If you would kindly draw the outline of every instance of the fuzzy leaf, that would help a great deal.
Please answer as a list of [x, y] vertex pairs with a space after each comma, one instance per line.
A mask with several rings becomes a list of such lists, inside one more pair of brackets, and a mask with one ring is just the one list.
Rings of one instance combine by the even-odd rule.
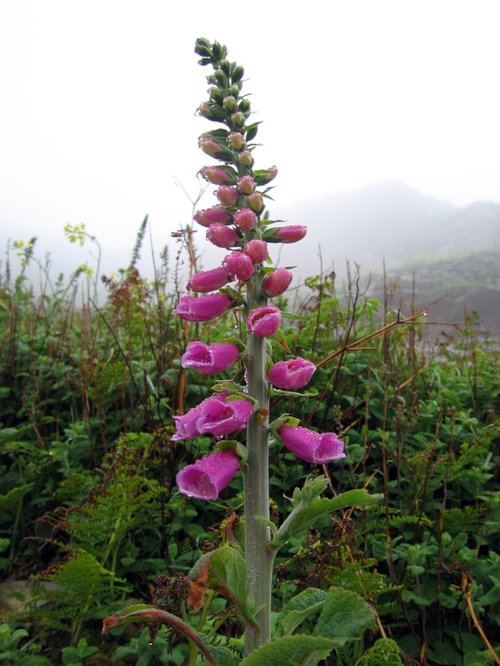
[[208, 568], [209, 574], [209, 584], [216, 589], [233, 603], [246, 624], [256, 625], [253, 613], [247, 604], [247, 594], [246, 590], [247, 572], [245, 560], [241, 553], [235, 548], [226, 545], [216, 550], [213, 554]]
[[241, 666], [314, 666], [327, 657], [335, 645], [335, 642], [321, 636], [299, 635], [278, 638], [263, 645], [241, 661]]
[[322, 608], [325, 599], [327, 595], [326, 591], [316, 588], [307, 588], [291, 599], [283, 608], [278, 618], [277, 629], [279, 635], [287, 635], [292, 634], [299, 625], [308, 617]]
[[374, 623], [374, 615], [371, 607], [361, 596], [352, 591], [333, 587], [328, 590], [324, 603], [322, 611], [319, 617], [313, 633], [317, 636], [323, 636], [334, 640], [339, 644], [360, 638], [364, 630]]

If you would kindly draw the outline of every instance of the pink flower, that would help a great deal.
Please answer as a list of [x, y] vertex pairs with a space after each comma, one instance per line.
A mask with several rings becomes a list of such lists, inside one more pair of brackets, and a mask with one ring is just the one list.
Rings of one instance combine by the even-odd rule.
[[264, 206], [264, 202], [262, 194], [259, 192], [254, 192], [249, 195], [247, 200], [250, 207], [254, 212], [258, 214], [263, 210]]
[[210, 292], [218, 289], [231, 280], [231, 277], [226, 269], [222, 267], [220, 267], [206, 271], [201, 271], [193, 275], [189, 280], [187, 284], [187, 288], [196, 292]]
[[278, 296], [287, 290], [292, 280], [293, 276], [291, 272], [284, 268], [279, 268], [267, 275], [262, 284], [263, 291], [270, 297]]
[[298, 358], [282, 361], [275, 363], [268, 372], [268, 377], [271, 383], [279, 388], [287, 390], [292, 390], [301, 388], [309, 382], [317, 367], [311, 361], [298, 357]]
[[240, 465], [240, 460], [233, 449], [227, 449], [216, 451], [185, 467], [176, 475], [176, 482], [180, 492], [190, 497], [206, 500], [212, 500], [217, 499], [218, 495], [229, 483], [235, 475]]
[[267, 244], [264, 240], [254, 239], [245, 244], [243, 251], [251, 258], [254, 263], [261, 263], [266, 259], [268, 255], [268, 251]]
[[223, 261], [223, 266], [231, 275], [240, 280], [246, 281], [254, 274], [255, 268], [251, 258], [243, 252], [239, 251], [235, 251], [225, 257]]
[[216, 223], [210, 225], [206, 233], [206, 238], [212, 243], [218, 247], [221, 247], [227, 249], [236, 245], [239, 239], [237, 232], [232, 228], [220, 223]]
[[219, 206], [215, 206], [208, 209], [197, 211], [194, 216], [194, 220], [203, 226], [208, 227], [213, 224], [223, 224], [228, 223], [231, 219], [231, 215]]
[[307, 462], [321, 464], [330, 462], [336, 459], [340, 459], [345, 457], [343, 442], [338, 438], [336, 434], [330, 432], [321, 434], [303, 427], [283, 425], [279, 428], [278, 433], [286, 448], [299, 457]]
[[201, 432], [206, 433], [210, 433], [218, 438], [235, 432], [244, 428], [253, 411], [253, 405], [250, 401], [242, 399], [232, 400], [228, 401], [226, 395], [214, 396], [215, 399], [204, 405], [200, 413], [197, 424]]
[[229, 186], [224, 185], [219, 187], [216, 194], [218, 198], [222, 205], [229, 207], [234, 206], [238, 200], [239, 196], [240, 196], [238, 190]]
[[200, 417], [203, 407], [206, 403], [215, 399], [219, 396], [212, 395], [194, 407], [185, 414], [173, 417], [176, 429], [175, 434], [171, 437], [172, 441], [177, 441], [196, 438], [203, 434], [198, 427], [198, 420]]
[[307, 233], [307, 227], [300, 225], [288, 225], [275, 230], [274, 234], [274, 238], [279, 242], [288, 243], [293, 243], [299, 241], [304, 238]]
[[242, 194], [248, 195], [255, 191], [255, 182], [252, 176], [246, 175], [239, 178], [237, 182], [237, 186], [239, 190]]
[[207, 374], [219, 372], [224, 370], [233, 364], [238, 358], [240, 351], [236, 345], [229, 343], [215, 343], [208, 345], [200, 341], [193, 341], [187, 346], [186, 350], [181, 359], [181, 364], [183, 368], [191, 368], [203, 374]]
[[248, 208], [244, 208], [237, 211], [234, 215], [234, 224], [244, 231], [247, 231], [253, 228], [257, 223], [257, 217], [254, 211]]
[[236, 171], [230, 167], [226, 166], [206, 166], [201, 168], [199, 172], [204, 179], [209, 182], [216, 185], [228, 184], [231, 185], [236, 183], [237, 177]]
[[272, 306], [263, 306], [253, 309], [250, 313], [247, 320], [248, 329], [255, 335], [259, 337], [264, 337], [273, 335], [279, 328], [281, 323], [281, 314], [279, 308]]
[[217, 317], [230, 307], [232, 303], [232, 299], [227, 294], [215, 293], [197, 297], [185, 295], [181, 297], [177, 306], [172, 312], [184, 320], [199, 322], [204, 321], [208, 321]]

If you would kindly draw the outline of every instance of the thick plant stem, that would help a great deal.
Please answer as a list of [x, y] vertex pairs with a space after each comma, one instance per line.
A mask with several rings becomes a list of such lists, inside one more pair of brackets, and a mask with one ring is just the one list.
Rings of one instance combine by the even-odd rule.
[[[269, 407], [269, 394], [265, 371], [266, 349], [266, 339], [249, 333], [247, 349], [249, 357], [247, 366], [249, 395], [257, 401], [262, 418], [251, 417], [247, 427], [247, 438], [248, 460], [244, 472], [245, 510], [245, 553], [248, 576], [247, 590], [248, 598], [256, 610], [257, 628], [247, 627], [245, 633], [245, 654], [248, 654], [270, 638], [272, 572], [274, 555], [267, 545], [270, 539], [270, 532], [264, 520], [269, 520], [268, 432], [266, 411]], [[248, 309], [264, 304], [265, 300], [260, 289], [260, 284], [248, 284]]]

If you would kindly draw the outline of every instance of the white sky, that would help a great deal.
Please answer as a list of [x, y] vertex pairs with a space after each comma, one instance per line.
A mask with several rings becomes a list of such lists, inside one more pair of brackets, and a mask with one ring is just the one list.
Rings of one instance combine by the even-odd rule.
[[350, 189], [389, 178], [397, 178], [428, 195], [462, 204], [481, 199], [500, 200], [500, 2], [494, 0], [310, 0], [296, 4], [283, 0], [223, 3], [189, 0], [0, 0], [0, 240], [5, 247], [6, 238], [63, 238], [63, 224], [84, 222], [108, 249], [131, 248], [140, 222], [148, 212], [159, 247], [168, 241], [169, 233], [190, 219], [191, 204], [176, 183], [177, 178], [194, 197], [197, 193], [196, 171], [210, 161], [197, 148], [197, 135], [215, 127], [193, 113], [206, 96], [208, 68], [199, 67], [193, 49], [195, 37], [204, 36], [228, 45], [230, 59], [244, 65], [255, 119], [264, 121], [257, 138], [266, 145], [255, 152], [256, 167], [279, 166], [275, 202], [281, 208], [297, 200]]

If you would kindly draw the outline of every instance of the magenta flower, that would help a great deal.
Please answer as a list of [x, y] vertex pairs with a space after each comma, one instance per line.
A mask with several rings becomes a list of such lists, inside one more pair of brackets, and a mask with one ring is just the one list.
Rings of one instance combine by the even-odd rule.
[[240, 280], [246, 281], [254, 274], [255, 268], [252, 260], [248, 254], [240, 251], [235, 251], [225, 257], [223, 261], [223, 266], [231, 275]]
[[307, 462], [321, 464], [327, 463], [333, 460], [344, 458], [345, 456], [343, 443], [336, 434], [330, 432], [321, 434], [303, 427], [283, 425], [278, 430], [278, 434], [286, 448], [287, 448], [296, 455]]
[[237, 345], [229, 343], [214, 343], [209, 345], [199, 341], [194, 341], [189, 343], [181, 359], [181, 364], [183, 368], [191, 368], [203, 374], [208, 374], [223, 371], [233, 364], [238, 358], [240, 351]]
[[223, 206], [229, 207], [234, 206], [238, 200], [239, 196], [240, 196], [238, 190], [229, 186], [222, 185], [218, 189], [216, 195]]
[[254, 263], [261, 263], [267, 258], [268, 254], [268, 249], [267, 244], [265, 241], [258, 239], [254, 239], [245, 244], [243, 251], [251, 258]]
[[208, 209], [197, 211], [194, 216], [194, 220], [203, 226], [208, 227], [213, 224], [224, 224], [230, 222], [232, 216], [220, 206], [215, 206]]
[[229, 402], [224, 394], [223, 396], [214, 396], [214, 400], [205, 403], [200, 413], [197, 424], [201, 432], [205, 433], [209, 433], [217, 437], [221, 437], [235, 432], [244, 428], [253, 411], [253, 405], [250, 401], [242, 399], [230, 400]]
[[297, 358], [278, 362], [274, 364], [268, 372], [268, 377], [271, 383], [279, 388], [287, 390], [293, 390], [301, 388], [309, 382], [317, 367], [310, 361], [297, 356]]
[[253, 228], [257, 223], [257, 217], [254, 211], [248, 208], [244, 208], [237, 211], [234, 215], [234, 224], [244, 231], [247, 231]]
[[175, 441], [196, 438], [204, 434], [209, 433], [216, 437], [220, 437], [235, 432], [244, 428], [253, 410], [252, 402], [243, 399], [227, 400], [229, 392], [223, 392], [209, 397], [183, 415], [174, 417], [176, 432], [171, 439]]
[[293, 276], [290, 271], [284, 268], [279, 268], [267, 275], [263, 282], [262, 287], [264, 292], [271, 297], [277, 296], [285, 292], [291, 283]]
[[275, 230], [274, 234], [274, 238], [283, 243], [294, 243], [304, 238], [307, 233], [307, 227], [300, 225], [288, 225]]
[[239, 178], [237, 182], [237, 186], [239, 190], [242, 194], [248, 195], [253, 193], [255, 189], [255, 182], [252, 176], [246, 175]]
[[264, 206], [264, 202], [262, 194], [259, 192], [254, 192], [248, 196], [247, 200], [250, 207], [254, 212], [258, 214], [263, 210]]
[[259, 337], [265, 337], [273, 335], [279, 328], [281, 323], [281, 314], [279, 308], [272, 306], [263, 306], [253, 309], [250, 313], [247, 320], [248, 329], [255, 335]]
[[220, 223], [216, 223], [210, 225], [206, 233], [206, 237], [210, 242], [218, 247], [228, 249], [236, 244], [239, 239], [237, 232], [232, 228]]
[[206, 271], [201, 271], [193, 275], [189, 280], [187, 284], [187, 288], [196, 292], [208, 292], [215, 291], [232, 280], [231, 276], [226, 269], [222, 267], [220, 267]]
[[233, 449], [227, 449], [216, 451], [185, 467], [176, 475], [176, 482], [180, 492], [190, 497], [206, 500], [212, 500], [217, 499], [218, 495], [229, 483], [235, 475], [240, 465], [240, 460]]
[[195, 297], [186, 295], [181, 297], [177, 306], [172, 312], [184, 320], [199, 322], [208, 321], [217, 317], [230, 307], [233, 302], [229, 295], [218, 293]]
[[219, 185], [227, 184], [228, 185], [235, 184], [237, 179], [237, 173], [233, 168], [226, 166], [206, 166], [201, 168], [199, 172], [204, 179], [212, 184]]

